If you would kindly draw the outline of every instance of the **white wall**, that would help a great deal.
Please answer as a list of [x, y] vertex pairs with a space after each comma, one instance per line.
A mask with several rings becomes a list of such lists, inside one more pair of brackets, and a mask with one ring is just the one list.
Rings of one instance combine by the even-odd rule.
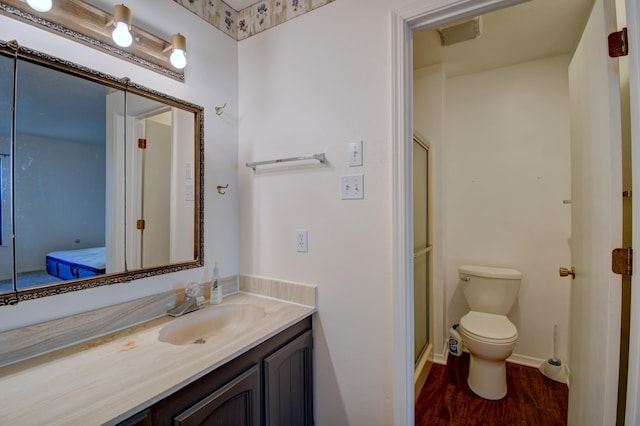
[[[570, 206], [562, 202], [570, 197], [569, 115], [567, 68], [569, 56], [559, 56], [550, 58], [463, 76], [447, 78], [444, 84], [444, 135], [442, 144], [444, 177], [442, 191], [444, 242], [444, 273], [445, 315], [435, 319], [437, 327], [443, 332], [468, 311], [457, 272], [459, 265], [476, 264], [508, 267], [520, 270], [524, 276], [516, 305], [509, 315], [520, 331], [513, 359], [534, 364], [551, 356], [553, 351], [552, 333], [554, 323], [559, 325], [559, 355], [567, 354], [570, 280], [559, 278], [558, 266], [570, 265]], [[428, 102], [434, 89], [423, 81], [416, 85], [416, 104]], [[438, 77], [419, 71], [415, 78], [440, 81]], [[426, 117], [416, 118], [416, 129], [428, 124]], [[444, 346], [436, 341], [436, 352]], [[437, 279], [434, 284], [439, 287], [444, 283]]]
[[[317, 425], [373, 425], [392, 424], [393, 287], [392, 276], [392, 184], [390, 11], [404, 2], [381, 0], [339, 0], [239, 43], [240, 107], [239, 169], [240, 189], [240, 272], [244, 273], [318, 284], [319, 314], [314, 318], [315, 372], [315, 419]], [[274, 171], [253, 173], [243, 162], [308, 154], [325, 151], [330, 163], [325, 166], [278, 166]], [[364, 173], [364, 201], [342, 201], [339, 196], [340, 175]], [[364, 140], [364, 166], [356, 168], [347, 167], [347, 143]], [[306, 228], [309, 232], [309, 252], [305, 254], [295, 252], [295, 229]]]
[[[134, 82], [204, 107], [205, 111], [205, 261], [206, 267], [137, 281], [133, 283], [115, 285], [23, 302], [16, 306], [0, 308], [0, 330], [6, 330], [153, 294], [184, 285], [187, 281], [209, 279], [214, 259], [220, 262], [221, 273], [225, 276], [236, 274], [238, 269], [237, 146], [237, 108], [238, 102], [237, 43], [227, 36], [173, 1], [139, 0], [130, 5], [134, 22], [152, 30], [169, 41], [171, 34], [178, 31], [186, 36], [189, 63], [185, 71], [185, 83], [178, 82], [130, 63], [51, 33], [43, 31], [5, 16], [0, 16], [0, 40], [17, 40], [19, 44], [51, 54], [120, 77], [127, 76]], [[228, 183], [230, 187], [225, 196], [218, 196], [215, 185]], [[216, 116], [214, 107], [226, 103], [223, 116]], [[103, 1], [111, 7], [120, 1]]]

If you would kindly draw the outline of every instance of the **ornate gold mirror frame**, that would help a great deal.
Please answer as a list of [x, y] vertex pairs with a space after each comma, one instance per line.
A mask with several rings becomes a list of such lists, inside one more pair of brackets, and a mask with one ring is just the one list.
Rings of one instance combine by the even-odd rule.
[[[202, 107], [167, 95], [132, 82], [127, 78], [119, 78], [19, 45], [14, 41], [8, 42], [0, 40], [0, 53], [47, 67], [84, 78], [124, 92], [138, 95], [193, 114], [195, 154], [194, 163], [194, 211], [193, 260], [155, 267], [109, 274], [21, 289], [16, 288], [14, 279], [14, 291], [0, 294], [0, 306], [14, 304], [23, 301], [80, 290], [135, 280], [204, 266], [204, 111]], [[15, 124], [15, 107], [13, 121]]]

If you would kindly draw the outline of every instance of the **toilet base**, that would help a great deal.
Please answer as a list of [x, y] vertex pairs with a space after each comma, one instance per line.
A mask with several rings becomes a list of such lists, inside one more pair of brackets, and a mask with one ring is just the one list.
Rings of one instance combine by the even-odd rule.
[[505, 361], [486, 360], [475, 356], [471, 352], [468, 377], [467, 382], [470, 388], [476, 395], [489, 400], [498, 400], [504, 398], [507, 393], [506, 368]]

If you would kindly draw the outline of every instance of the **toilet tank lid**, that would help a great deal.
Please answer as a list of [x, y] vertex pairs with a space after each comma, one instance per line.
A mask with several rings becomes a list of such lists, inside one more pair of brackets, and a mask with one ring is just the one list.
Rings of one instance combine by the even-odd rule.
[[494, 278], [505, 279], [522, 279], [522, 274], [520, 271], [513, 269], [494, 267], [487, 266], [469, 265], [464, 265], [459, 268], [459, 273], [462, 274], [474, 276]]

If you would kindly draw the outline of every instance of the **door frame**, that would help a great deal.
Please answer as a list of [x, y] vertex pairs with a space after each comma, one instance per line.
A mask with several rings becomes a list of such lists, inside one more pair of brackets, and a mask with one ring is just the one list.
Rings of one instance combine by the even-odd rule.
[[[632, 186], [635, 191], [640, 190], [640, 57], [640, 0], [625, 0], [628, 33], [631, 49], [628, 57], [629, 63], [629, 79], [630, 95], [631, 125], [632, 175]], [[637, 403], [640, 393], [640, 291], [631, 291], [631, 306], [629, 356], [627, 382], [627, 398], [625, 418], [625, 423], [631, 425], [640, 424], [640, 408]], [[640, 244], [640, 198], [636, 196], [632, 200], [632, 223], [637, 225], [632, 226], [632, 246], [636, 248], [633, 261], [635, 265], [639, 265], [640, 259], [638, 252]], [[640, 283], [637, 272], [631, 279], [631, 288], [637, 287]]]
[[[412, 157], [411, 153], [413, 132], [412, 113], [412, 38], [414, 32], [440, 26], [466, 18], [522, 3], [527, 0], [418, 0], [391, 11], [391, 96], [392, 106], [391, 129], [392, 133], [393, 217], [393, 340], [393, 418], [396, 425], [414, 424], [413, 355], [413, 274], [412, 207]], [[640, 419], [640, 408], [635, 407], [640, 391], [640, 292], [632, 292], [631, 320], [626, 419], [627, 424], [637, 424]], [[640, 0], [626, 0], [630, 46], [640, 46]], [[632, 145], [633, 187], [640, 189], [640, 120], [632, 121]], [[640, 64], [637, 51], [632, 50], [629, 59], [630, 88], [640, 88]], [[640, 94], [631, 90], [631, 116], [640, 117]], [[640, 200], [637, 196], [633, 200], [633, 222], [640, 223]], [[637, 225], [633, 230], [633, 245], [640, 248], [640, 230]], [[640, 258], [637, 249], [634, 256], [637, 266]], [[638, 278], [632, 277], [632, 288]]]

